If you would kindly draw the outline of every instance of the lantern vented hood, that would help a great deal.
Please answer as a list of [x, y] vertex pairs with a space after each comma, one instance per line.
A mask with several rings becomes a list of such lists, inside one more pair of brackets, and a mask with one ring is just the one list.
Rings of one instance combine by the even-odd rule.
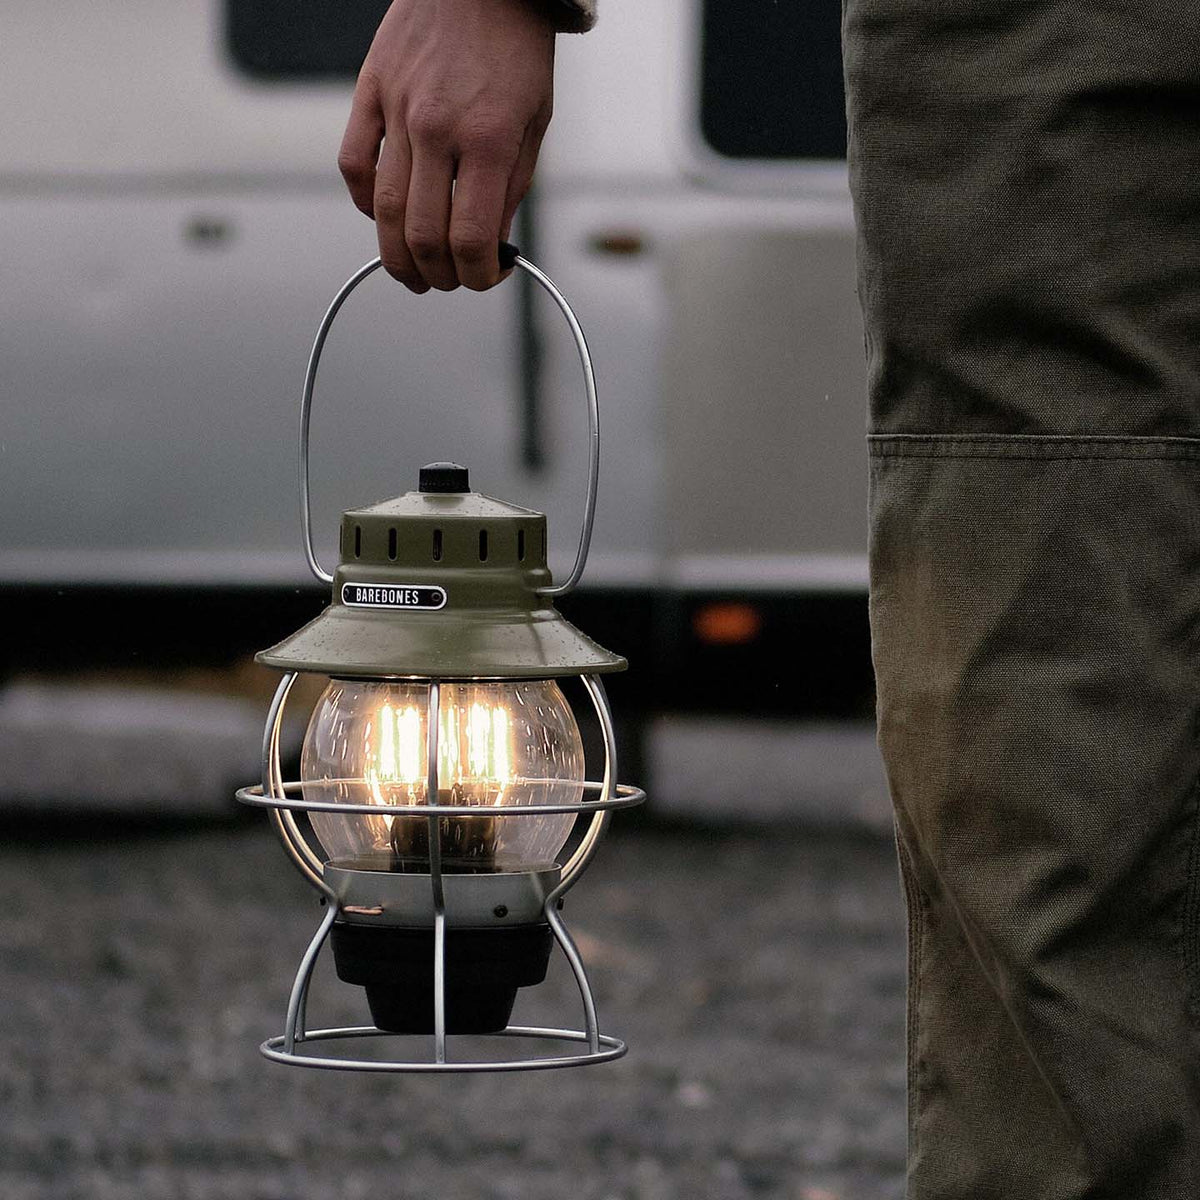
[[257, 655], [257, 662], [280, 670], [314, 672], [338, 677], [545, 678], [625, 669], [626, 661], [599, 646], [565, 619], [539, 591], [551, 583], [546, 561], [546, 519], [543, 514], [470, 491], [428, 491], [430, 476], [453, 464], [434, 464], [422, 469], [423, 489], [343, 514], [340, 530], [340, 562], [333, 579], [333, 603], [305, 627]]

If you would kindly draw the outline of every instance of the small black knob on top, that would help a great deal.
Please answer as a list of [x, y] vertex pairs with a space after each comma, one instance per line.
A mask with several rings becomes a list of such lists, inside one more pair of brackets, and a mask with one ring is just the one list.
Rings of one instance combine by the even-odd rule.
[[439, 462], [425, 465], [420, 469], [419, 480], [419, 492], [424, 493], [465, 493], [470, 491], [469, 474], [466, 467], [452, 462]]

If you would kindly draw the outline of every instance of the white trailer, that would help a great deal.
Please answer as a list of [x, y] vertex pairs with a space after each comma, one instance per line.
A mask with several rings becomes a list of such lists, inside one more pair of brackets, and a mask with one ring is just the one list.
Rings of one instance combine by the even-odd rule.
[[[0, 572], [6, 581], [230, 583], [304, 581], [296, 537], [294, 440], [298, 380], [316, 319], [337, 284], [373, 251], [373, 227], [349, 205], [334, 165], [351, 83], [249, 75], [231, 53], [228, 24], [239, 0], [5, 3], [0, 6], [0, 197], [0, 330], [4, 401], [0, 414], [4, 498]], [[723, 158], [703, 141], [697, 104], [701, 3], [661, 0], [651, 4], [609, 3], [594, 34], [559, 38], [557, 111], [538, 175], [536, 253], [577, 304], [593, 342], [604, 402], [604, 475], [590, 583], [863, 586], [863, 369], [844, 163]], [[515, 286], [488, 295], [412, 298], [381, 277], [367, 285], [344, 316], [329, 350], [314, 432], [316, 511], [322, 549], [331, 556], [338, 507], [409, 487], [421, 462], [450, 455], [468, 460], [481, 487], [550, 511], [557, 561], [569, 563], [579, 506], [583, 419], [570, 343], [548, 314], [539, 314], [544, 349], [542, 465], [526, 461]]]
[[[350, 8], [323, 0], [62, 0], [49, 6], [0, 1], [0, 584], [12, 612], [45, 613], [47, 598], [85, 597], [89, 612], [136, 612], [139, 594], [199, 596], [249, 588], [284, 597], [310, 584], [299, 547], [295, 450], [299, 387], [310, 338], [329, 296], [374, 250], [373, 226], [350, 205], [334, 163], [353, 83], [344, 66], [364, 49], [369, 29], [329, 30]], [[836, 118], [841, 106], [836, 0], [789, 6], [746, 5], [738, 0], [608, 0], [593, 34], [559, 37], [556, 110], [521, 236], [575, 304], [592, 343], [601, 388], [603, 459], [594, 548], [579, 602], [609, 616], [595, 632], [640, 662], [647, 707], [730, 696], [730, 707], [809, 711], [796, 690], [847, 687], [832, 707], [860, 711], [870, 690], [865, 638], [865, 378], [854, 278], [852, 218]], [[331, 560], [339, 510], [413, 487], [421, 463], [449, 457], [470, 465], [474, 487], [550, 513], [552, 566], [570, 565], [582, 502], [584, 407], [573, 348], [553, 313], [535, 305], [530, 319], [515, 281], [489, 293], [411, 296], [379, 274], [355, 293], [325, 354], [313, 427], [314, 513], [319, 555]], [[748, 605], [762, 620], [703, 623], [695, 613], [711, 602]], [[26, 667], [35, 651], [14, 649], [9, 662]], [[230, 617], [225, 631], [258, 629]]]

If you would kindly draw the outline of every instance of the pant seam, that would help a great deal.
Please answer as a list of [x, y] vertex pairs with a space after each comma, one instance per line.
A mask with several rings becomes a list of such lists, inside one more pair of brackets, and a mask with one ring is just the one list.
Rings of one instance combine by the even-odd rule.
[[900, 457], [957, 459], [990, 458], [1087, 461], [1128, 460], [1200, 460], [1200, 438], [1091, 435], [1034, 435], [1012, 434], [983, 435], [931, 434], [869, 434], [867, 440], [871, 457]]
[[920, 1146], [921, 1084], [922, 1065], [920, 1051], [920, 1014], [923, 991], [924, 944], [926, 928], [926, 901], [916, 877], [912, 859], [897, 824], [896, 835], [901, 877], [909, 917], [907, 966], [908, 976], [906, 1022], [906, 1094], [908, 1145], [908, 1159], [910, 1166], [918, 1160]]
[[1189, 850], [1182, 922], [1182, 951], [1187, 993], [1187, 1011], [1192, 1020], [1200, 1020], [1200, 778], [1193, 787], [1190, 811], [1191, 840]]
[[1082, 442], [1116, 446], [1151, 446], [1164, 444], [1185, 447], [1200, 447], [1200, 436], [1167, 434], [1107, 434], [1083, 432], [1067, 433], [963, 433], [930, 431], [922, 432], [911, 431], [902, 433], [867, 432], [868, 441], [902, 443], [923, 441], [949, 443], [995, 443], [1041, 445], [1065, 444]]

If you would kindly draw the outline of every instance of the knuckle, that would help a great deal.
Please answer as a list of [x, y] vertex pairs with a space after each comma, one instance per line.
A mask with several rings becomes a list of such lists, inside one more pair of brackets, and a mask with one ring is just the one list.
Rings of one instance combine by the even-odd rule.
[[406, 196], [392, 188], [386, 187], [378, 187], [374, 193], [373, 206], [377, 219], [386, 224], [393, 224], [403, 220], [406, 206]]
[[450, 248], [455, 259], [469, 263], [483, 263], [487, 258], [499, 237], [494, 230], [490, 232], [477, 222], [464, 222], [453, 227], [450, 236]]
[[338, 152], [337, 163], [340, 174], [349, 185], [358, 185], [366, 181], [370, 175], [370, 169], [363, 157], [345, 150]]
[[446, 103], [438, 99], [425, 99], [414, 104], [407, 114], [407, 123], [411, 136], [417, 141], [428, 146], [441, 147], [449, 144], [453, 134], [453, 121], [450, 110]]
[[427, 286], [422, 278], [413, 268], [411, 262], [402, 261], [394, 256], [383, 256], [383, 266], [387, 274], [413, 291], [427, 291]]
[[444, 234], [433, 227], [420, 224], [410, 224], [405, 230], [405, 239], [414, 258], [428, 260], [444, 256], [446, 246]]

